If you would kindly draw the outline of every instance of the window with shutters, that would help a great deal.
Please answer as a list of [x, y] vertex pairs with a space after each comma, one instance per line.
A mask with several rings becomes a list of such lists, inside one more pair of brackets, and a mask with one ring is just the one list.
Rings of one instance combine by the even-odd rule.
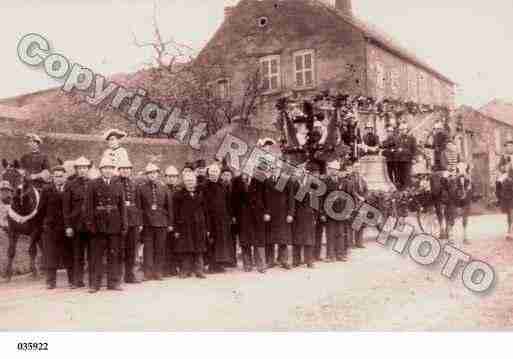
[[315, 86], [315, 59], [313, 50], [304, 50], [302, 51], [298, 51], [294, 53], [294, 71], [295, 77], [294, 83], [295, 87], [311, 87]]
[[272, 55], [260, 59], [260, 70], [262, 85], [262, 91], [267, 92], [275, 91], [280, 89], [281, 85], [280, 56], [278, 55]]

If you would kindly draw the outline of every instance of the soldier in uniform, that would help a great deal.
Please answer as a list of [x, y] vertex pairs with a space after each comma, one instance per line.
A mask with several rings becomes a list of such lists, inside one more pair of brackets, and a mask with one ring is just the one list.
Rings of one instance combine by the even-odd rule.
[[167, 233], [173, 232], [174, 220], [174, 215], [171, 194], [168, 189], [158, 181], [160, 170], [155, 164], [150, 163], [145, 167], [145, 172], [148, 178], [147, 182], [139, 186], [138, 191], [140, 196], [144, 227], [143, 231], [144, 249], [144, 280], [162, 280], [165, 264], [165, 255], [166, 251]]
[[122, 241], [120, 264], [121, 264], [120, 272], [124, 271], [124, 283], [135, 284], [139, 283], [135, 276], [134, 272], [136, 253], [136, 247], [140, 240], [140, 234], [143, 228], [141, 208], [141, 201], [137, 187], [131, 178], [133, 166], [128, 160], [121, 160], [118, 165], [119, 176], [113, 180], [122, 188], [124, 197], [127, 216], [127, 232]]
[[[278, 262], [281, 267], [290, 271], [291, 267], [289, 263], [290, 253], [289, 249], [292, 245], [292, 223], [294, 222], [295, 210], [294, 187], [293, 182], [288, 180], [283, 190], [278, 190], [276, 187], [278, 184], [280, 172], [280, 168], [275, 165], [274, 171], [273, 175], [266, 180], [266, 201], [270, 217], [270, 221], [268, 225], [268, 240], [267, 245], [278, 245]], [[274, 260], [273, 256], [267, 260]], [[270, 252], [274, 255], [274, 251]]]
[[84, 280], [84, 267], [85, 263], [84, 258], [86, 251], [87, 253], [89, 274], [89, 286], [93, 288], [92, 273], [92, 261], [90, 235], [86, 226], [86, 207], [85, 207], [87, 192], [87, 186], [90, 180], [86, 177], [92, 163], [85, 157], [80, 157], [74, 163], [75, 172], [76, 174], [72, 180], [68, 180], [65, 186], [65, 190], [63, 198], [64, 221], [66, 237], [72, 242], [73, 250], [73, 271], [74, 285], [80, 288], [85, 287]]
[[86, 224], [93, 237], [91, 241], [92, 253], [92, 277], [90, 293], [97, 293], [100, 289], [103, 275], [105, 271], [103, 262], [105, 255], [107, 256], [108, 274], [107, 278], [109, 290], [114, 290], [121, 291], [119, 264], [121, 245], [121, 237], [126, 236], [128, 228], [126, 208], [123, 190], [119, 184], [114, 181], [113, 175], [117, 165], [113, 161], [110, 157], [104, 157], [99, 166], [102, 176], [90, 182], [87, 193], [86, 202]]
[[397, 149], [397, 137], [394, 129], [392, 126], [388, 126], [386, 129], [387, 138], [382, 143], [383, 152], [382, 153], [386, 160], [387, 170], [390, 180], [396, 185], [398, 184], [397, 165], [397, 159], [396, 155]]
[[[327, 252], [326, 262], [347, 261], [346, 257], [344, 239], [342, 236], [342, 225], [341, 221], [331, 217], [325, 210], [323, 205], [323, 214], [326, 219]], [[337, 191], [342, 190], [338, 174], [341, 169], [340, 163], [337, 161], [329, 162], [327, 167], [328, 173], [328, 177], [325, 182], [327, 189], [326, 194], [328, 197], [330, 193]], [[331, 207], [335, 213], [339, 213], [343, 211], [342, 202], [341, 200], [337, 200]]]
[[213, 273], [220, 273], [225, 271], [225, 266], [232, 262], [232, 246], [231, 225], [232, 221], [231, 210], [231, 204], [228, 189], [221, 183], [220, 178], [221, 170], [218, 164], [212, 164], [208, 169], [208, 182], [204, 187], [204, 197], [206, 202], [209, 227], [211, 244], [209, 247], [208, 259], [209, 257], [209, 270]]
[[[39, 136], [35, 134], [28, 134], [28, 144], [31, 149], [31, 152], [22, 156], [20, 163], [22, 172], [26, 173], [34, 186], [41, 192], [45, 185], [50, 182], [50, 167], [48, 157], [40, 151], [40, 147], [43, 142]], [[31, 243], [29, 249], [30, 258], [35, 258], [37, 254], [37, 246], [39, 245], [41, 250], [41, 235], [42, 217], [38, 214], [34, 220], [34, 227], [30, 236], [31, 238]], [[31, 272], [37, 276], [37, 272], [35, 267], [35, 263], [31, 260]]]
[[197, 179], [194, 173], [189, 172], [183, 175], [184, 188], [177, 192], [174, 197], [175, 225], [175, 251], [179, 254], [182, 259], [180, 278], [186, 278], [191, 276], [194, 265], [195, 276], [201, 279], [206, 278], [204, 274], [204, 255], [207, 250], [207, 244], [210, 234], [209, 229], [207, 205], [202, 191], [197, 189]]
[[[168, 233], [168, 239], [166, 243], [166, 252], [164, 270], [164, 277], [177, 276], [181, 264], [181, 260], [175, 250], [174, 230], [173, 232]], [[169, 166], [165, 171], [165, 180], [166, 184], [171, 196], [172, 201], [174, 196], [182, 187], [180, 183], [179, 173], [175, 166]]]
[[65, 170], [63, 166], [58, 166], [52, 169], [53, 183], [45, 187], [42, 192], [41, 198], [40, 211], [43, 223], [43, 231], [42, 235], [47, 275], [46, 279], [47, 285], [47, 289], [56, 289], [57, 271], [62, 264], [66, 268], [69, 286], [75, 289], [73, 278], [72, 257], [72, 242], [65, 237], [63, 214], [63, 204], [65, 179]]
[[[110, 129], [105, 132], [103, 136], [104, 140], [108, 142], [109, 148], [104, 151], [102, 158], [108, 158], [112, 160], [116, 167], [116, 171], [119, 163], [129, 161], [128, 153], [126, 149], [120, 145], [120, 141], [128, 135], [124, 132], [116, 129]], [[115, 173], [117, 174], [117, 170]]]
[[416, 141], [414, 137], [408, 133], [408, 129], [407, 125], [403, 123], [399, 127], [400, 132], [397, 141], [397, 158], [398, 178], [399, 190], [403, 190], [407, 188], [410, 184], [411, 180], [411, 171], [414, 157], [417, 151], [416, 146]]

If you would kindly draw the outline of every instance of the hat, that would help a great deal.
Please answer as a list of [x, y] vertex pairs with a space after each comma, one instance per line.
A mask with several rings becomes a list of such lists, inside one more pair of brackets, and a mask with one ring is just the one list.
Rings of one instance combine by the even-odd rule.
[[323, 127], [323, 126], [322, 122], [318, 121], [315, 121], [313, 127]]
[[221, 173], [228, 172], [232, 173], [233, 175], [233, 172], [230, 167], [226, 166], [223, 166], [221, 169]]
[[165, 171], [165, 175], [168, 176], [178, 176], [179, 174], [178, 170], [173, 166], [169, 166]]
[[202, 168], [206, 167], [206, 161], [204, 159], [200, 159], [196, 161], [195, 166], [196, 170], [198, 168]]
[[28, 134], [27, 133], [27, 138], [31, 140], [40, 144], [44, 143], [43, 142], [41, 138], [36, 134], [32, 133]]
[[58, 165], [52, 168], [52, 173], [55, 172], [61, 171], [62, 172], [66, 173], [66, 170], [64, 166], [62, 165]]
[[81, 156], [83, 157], [81, 157], [74, 161], [73, 165], [75, 166], [73, 167], [77, 167], [81, 166], [86, 167], [91, 167], [92, 165], [91, 161], [87, 159], [88, 158]]
[[153, 172], [160, 172], [160, 171], [159, 167], [152, 163], [150, 163], [146, 166], [145, 170], [145, 174], [147, 174]]
[[127, 136], [127, 133], [123, 131], [116, 129], [108, 129], [103, 135], [103, 139], [107, 141], [111, 136], [115, 136], [116, 137], [119, 139], [121, 139]]
[[183, 181], [185, 182], [187, 180], [192, 179], [196, 180], [197, 178], [196, 174], [193, 172], [187, 172], [183, 174]]
[[133, 168], [133, 166], [129, 159], [125, 158], [123, 159], [121, 159], [117, 167], [120, 168]]
[[0, 183], [0, 190], [4, 190], [5, 189], [13, 191], [13, 189], [9, 182], [6, 180], [2, 180]]
[[270, 138], [263, 138], [258, 140], [257, 145], [262, 147], [265, 146], [272, 146], [276, 144], [276, 141]]
[[341, 166], [340, 162], [335, 160], [335, 161], [330, 162], [327, 164], [327, 168], [337, 170], [341, 170]]
[[374, 128], [374, 123], [373, 125], [372, 121], [367, 121], [365, 125], [365, 128]]
[[107, 156], [106, 156], [102, 158], [98, 167], [100, 169], [107, 167], [111, 167], [116, 168], [116, 164], [114, 163], [113, 159]]
[[186, 162], [184, 165], [183, 169], [182, 170], [182, 171], [186, 169], [194, 170], [195, 168], [194, 164], [191, 162]]

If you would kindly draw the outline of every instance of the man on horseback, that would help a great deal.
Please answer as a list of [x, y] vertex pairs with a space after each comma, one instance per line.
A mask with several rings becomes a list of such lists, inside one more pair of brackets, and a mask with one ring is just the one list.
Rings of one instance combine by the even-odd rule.
[[[24, 155], [20, 161], [21, 171], [38, 191], [41, 192], [43, 188], [50, 180], [50, 167], [48, 157], [40, 151], [40, 147], [43, 142], [39, 136], [35, 134], [27, 134], [28, 141], [28, 145], [31, 149], [31, 152]], [[41, 246], [41, 230], [42, 224], [40, 216], [36, 216], [30, 236], [31, 242], [29, 249], [29, 253], [31, 260], [30, 266], [32, 274], [35, 279], [38, 276], [37, 269], [35, 265], [35, 259], [37, 255], [37, 246]]]

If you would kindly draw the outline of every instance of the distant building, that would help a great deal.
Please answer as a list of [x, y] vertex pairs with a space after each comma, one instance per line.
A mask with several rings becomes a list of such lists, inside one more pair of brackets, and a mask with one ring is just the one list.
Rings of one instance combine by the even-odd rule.
[[353, 13], [351, 0], [280, 0], [241, 0], [236, 6], [225, 8], [225, 20], [198, 57], [204, 61], [221, 57], [226, 58], [226, 72], [218, 81], [219, 93], [229, 92], [236, 98], [244, 92], [244, 62], [253, 59], [259, 63], [262, 81], [265, 90], [254, 126], [266, 128], [272, 127], [275, 98], [291, 90], [309, 93], [327, 88], [336, 89], [346, 93], [370, 96], [380, 99], [387, 97], [429, 104], [445, 105], [452, 108], [454, 104], [454, 82], [401, 46], [388, 36], [367, 23], [356, 18]]

